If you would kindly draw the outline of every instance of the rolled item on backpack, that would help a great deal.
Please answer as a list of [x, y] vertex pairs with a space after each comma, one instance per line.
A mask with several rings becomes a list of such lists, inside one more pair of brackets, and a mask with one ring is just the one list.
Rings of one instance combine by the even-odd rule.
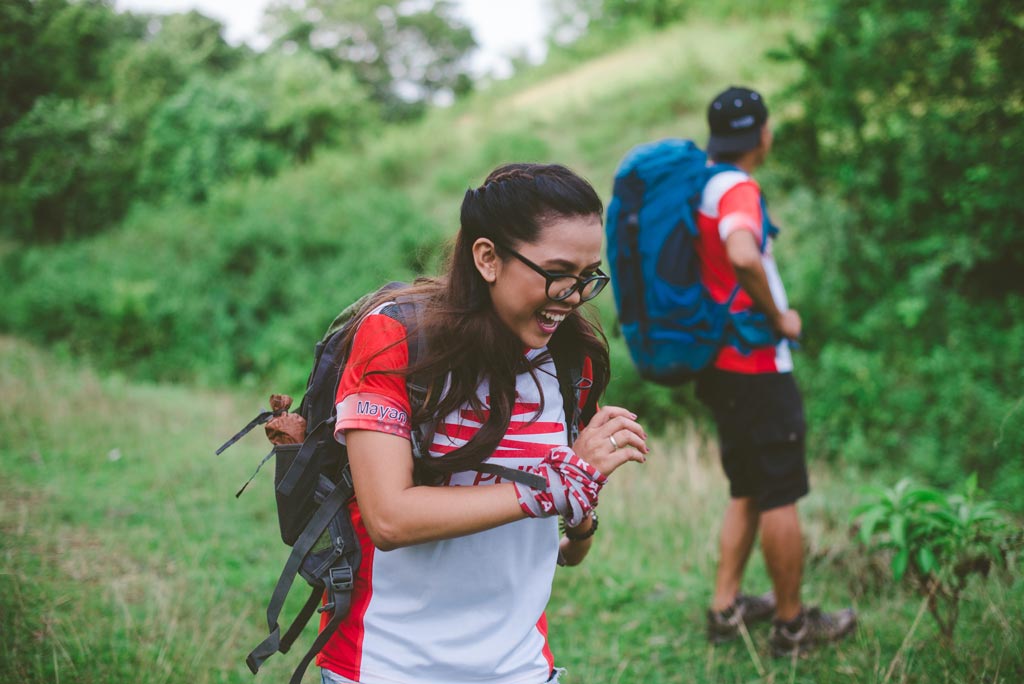
[[271, 396], [270, 401], [271, 409], [276, 413], [281, 410], [283, 412], [266, 422], [265, 429], [267, 437], [273, 445], [280, 445], [302, 443], [306, 435], [306, 421], [300, 414], [287, 412], [292, 403], [292, 398], [287, 395], [280, 395], [276, 394]]

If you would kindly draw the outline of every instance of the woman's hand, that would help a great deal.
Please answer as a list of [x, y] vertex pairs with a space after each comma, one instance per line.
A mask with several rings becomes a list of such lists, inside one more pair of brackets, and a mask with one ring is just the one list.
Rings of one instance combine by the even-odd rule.
[[636, 415], [621, 407], [605, 406], [598, 411], [589, 423], [581, 432], [573, 447], [574, 452], [604, 475], [609, 475], [625, 462], [632, 461], [644, 463], [649, 450], [646, 444], [647, 434], [636, 420]]
[[546, 487], [542, 490], [515, 483], [518, 501], [523, 512], [530, 517], [546, 517], [558, 514], [563, 516], [569, 525], [578, 526], [597, 503], [600, 490], [607, 478], [594, 467], [584, 461], [568, 447], [554, 447], [540, 465], [528, 467], [528, 471], [541, 476], [546, 482]]

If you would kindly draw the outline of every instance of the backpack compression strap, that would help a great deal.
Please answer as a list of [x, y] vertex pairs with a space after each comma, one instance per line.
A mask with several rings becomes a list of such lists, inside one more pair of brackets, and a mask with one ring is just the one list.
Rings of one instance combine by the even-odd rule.
[[[266, 659], [278, 651], [286, 651], [299, 633], [292, 634], [291, 628], [283, 641], [278, 620], [286, 598], [303, 562], [332, 519], [338, 514], [353, 493], [350, 477], [343, 477], [326, 498], [311, 519], [293, 546], [287, 562], [280, 576], [267, 609], [267, 623], [270, 634], [248, 656], [246, 662], [254, 675]], [[313, 600], [311, 596], [300, 615], [304, 613], [307, 621], [312, 611], [308, 608]], [[335, 605], [335, 616], [347, 614], [347, 607]], [[322, 596], [322, 589], [314, 589], [314, 593]], [[299, 623], [298, 618], [293, 625]]]
[[[327, 530], [333, 546], [332, 553], [322, 560], [318, 568], [309, 571], [310, 578], [318, 581], [302, 611], [281, 641], [281, 652], [286, 652], [300, 635], [313, 610], [322, 598], [324, 590], [327, 594], [327, 601], [317, 612], [330, 612], [331, 617], [321, 630], [293, 673], [289, 684], [301, 684], [304, 673], [316, 655], [320, 652], [336, 631], [342, 621], [349, 612], [356, 571], [361, 559], [358, 541], [349, 515], [336, 515], [329, 523]], [[346, 483], [351, 481], [346, 468]], [[321, 591], [321, 583], [325, 589]]]
[[280, 414], [284, 411], [277, 411], [263, 410], [244, 427], [216, 450], [214, 455], [219, 455], [225, 450], [232, 445], [257, 426], [267, 422], [272, 418]]

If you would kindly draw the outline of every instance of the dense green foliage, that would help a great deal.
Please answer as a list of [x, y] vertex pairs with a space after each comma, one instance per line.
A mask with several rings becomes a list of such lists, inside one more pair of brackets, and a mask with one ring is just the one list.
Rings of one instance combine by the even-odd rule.
[[[656, 388], [637, 378], [616, 329], [610, 296], [595, 300], [611, 341], [613, 379], [606, 400], [635, 409], [653, 437], [649, 463], [621, 470], [602, 496], [602, 526], [586, 564], [557, 573], [549, 616], [551, 648], [574, 682], [1016, 683], [1024, 679], [1024, 588], [1016, 565], [997, 583], [968, 572], [962, 589], [956, 650], [942, 647], [921, 603], [849, 535], [853, 483], [884, 483], [893, 469], [930, 484], [957, 482], [972, 469], [992, 495], [1021, 510], [1023, 324], [1013, 183], [1021, 174], [1004, 156], [1001, 111], [1020, 112], [1019, 53], [1005, 47], [1023, 23], [995, 8], [988, 17], [955, 0], [926, 6], [945, 13], [924, 30], [903, 32], [904, 22], [921, 22], [911, 3], [837, 3], [826, 25], [785, 15], [789, 2], [691, 2], [688, 21], [653, 32], [648, 8], [684, 6], [674, 2], [610, 2], [624, 12], [622, 29], [599, 20], [579, 42], [553, 49], [548, 63], [403, 126], [379, 124], [382, 102], [357, 72], [303, 52], [256, 55], [225, 45], [216, 23], [196, 14], [150, 19], [112, 12], [109, 1], [13, 0], [0, 5], [0, 328], [49, 350], [0, 336], [0, 393], [15, 400], [0, 424], [0, 681], [133, 682], [252, 682], [241, 658], [264, 635], [260, 600], [271, 592], [282, 561], [266, 467], [241, 499], [231, 497], [266, 451], [258, 431], [218, 459], [211, 451], [250, 417], [271, 391], [301, 392], [315, 340], [342, 306], [383, 281], [437, 272], [463, 193], [497, 163], [517, 159], [564, 162], [585, 174], [607, 199], [615, 164], [637, 142], [675, 134], [704, 140], [704, 105], [726, 82], [745, 81], [765, 92], [781, 127], [776, 154], [760, 176], [783, 230], [776, 254], [808, 334], [796, 362], [811, 422], [811, 452], [833, 460], [811, 459], [813, 492], [801, 502], [807, 543], [806, 600], [830, 609], [851, 602], [860, 615], [857, 636], [807, 659], [771, 660], [763, 627], [733, 644], [711, 650], [702, 632], [717, 556], [715, 533], [728, 491], [711, 445], [674, 424], [696, 415], [691, 391]], [[761, 57], [789, 31], [819, 36], [791, 49], [800, 59], [774, 63]], [[867, 87], [883, 74], [927, 80], [918, 106], [906, 108], [899, 82]], [[261, 678], [283, 682], [299, 654], [271, 659]], [[757, 592], [768, 584], [761, 558], [753, 558], [746, 588]], [[940, 495], [953, 511], [988, 514], [985, 506]], [[907, 567], [940, 561], [907, 550]], [[965, 95], [976, 71], [985, 87]], [[210, 387], [244, 391], [230, 398]]]
[[[382, 114], [394, 119], [421, 113], [426, 102], [440, 92], [469, 92], [467, 56], [476, 43], [443, 0], [409, 8], [390, 2], [389, 14], [378, 10], [379, 2], [280, 5], [270, 14], [279, 42], [261, 54], [226, 44], [221, 23], [198, 13], [147, 16], [115, 12], [111, 0], [13, 0], [0, 8], [0, 236], [26, 242], [52, 242], [94, 234], [119, 222], [137, 196], [153, 201], [174, 197], [202, 203], [214, 187], [231, 179], [273, 176], [285, 166], [308, 162], [318, 149], [356, 146], [375, 127]], [[321, 49], [323, 35], [349, 35], [368, 35], [368, 43]], [[322, 17], [314, 32], [308, 20], [311, 11]]]
[[811, 403], [811, 418], [827, 451], [869, 465], [894, 464], [946, 485], [975, 469], [997, 497], [1024, 507], [1024, 253], [1024, 210], [1016, 193], [1024, 178], [1019, 162], [1024, 94], [1024, 26], [1019, 6], [1001, 2], [837, 0], [818, 38], [791, 50], [805, 67], [801, 81], [784, 97], [801, 108], [779, 134], [777, 148], [783, 170], [813, 194], [806, 199], [805, 228], [800, 232], [795, 297], [812, 331], [806, 345], [813, 364], [805, 375], [812, 394], [824, 397]]
[[[705, 66], [689, 59], [662, 61], [658, 55], [702, 34], [701, 26], [660, 36], [652, 53], [648, 41], [624, 51], [616, 68], [625, 76], [642, 66], [643, 79], [594, 81], [587, 66], [563, 67], [572, 97], [553, 97], [546, 81], [522, 94], [481, 93], [477, 105], [438, 111], [421, 123], [388, 129], [362, 149], [321, 155], [311, 163], [271, 180], [218, 186], [200, 207], [181, 201], [137, 208], [118, 229], [88, 240], [9, 251], [0, 270], [0, 286], [10, 293], [0, 326], [77, 356], [152, 379], [198, 379], [209, 384], [251, 383], [297, 394], [305, 380], [311, 345], [338, 310], [360, 294], [386, 280], [436, 272], [443, 244], [452, 235], [462, 194], [497, 164], [510, 159], [571, 160], [606, 193], [615, 164], [627, 146], [608, 142], [628, 129], [631, 140], [651, 135], [651, 129], [699, 107], [717, 83], [704, 87], [705, 92], [664, 91], [664, 79], [700, 79]], [[666, 390], [646, 385], [635, 375], [621, 341], [615, 337], [610, 297], [598, 302], [612, 338], [615, 381], [610, 399], [642, 413], [652, 430], [686, 413]], [[717, 40], [737, 48], [751, 38], [748, 26]], [[645, 97], [636, 101], [620, 97], [621, 87], [642, 87]], [[580, 137], [564, 136], [565, 118], [579, 122]], [[771, 35], [779, 42], [787, 25], [775, 23]], [[544, 104], [515, 103], [523, 94]]]
[[131, 149], [134, 136], [128, 123], [110, 103], [113, 96], [112, 66], [124, 45], [143, 38], [146, 23], [137, 17], [113, 13], [104, 3], [94, 1], [72, 4], [64, 0], [13, 0], [0, 5], [0, 169], [0, 236], [47, 240], [95, 232], [121, 216], [131, 200], [130, 185], [135, 163]]
[[[311, 173], [293, 174], [274, 193], [287, 193], [290, 201], [282, 206], [260, 183], [217, 195], [202, 209], [180, 205], [165, 211], [145, 209], [134, 214], [120, 233], [55, 249], [36, 248], [10, 259], [4, 280], [32, 285], [10, 288], [16, 301], [6, 324], [114, 367], [146, 377], [168, 379], [202, 378], [211, 383], [228, 384], [255, 378], [287, 382], [287, 391], [297, 392], [308, 370], [306, 353], [341, 306], [387, 278], [409, 279], [424, 266], [415, 259], [438, 228], [416, 213], [406, 197], [381, 185], [354, 194], [341, 191], [354, 183], [359, 171], [339, 169], [337, 177]], [[394, 258], [405, 254], [406, 264]]]

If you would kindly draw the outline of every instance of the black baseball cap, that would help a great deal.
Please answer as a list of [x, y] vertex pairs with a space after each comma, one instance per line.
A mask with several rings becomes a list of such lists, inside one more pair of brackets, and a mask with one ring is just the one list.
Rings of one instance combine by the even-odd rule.
[[710, 132], [710, 136], [707, 148], [708, 155], [714, 157], [720, 153], [741, 153], [754, 149], [760, 144], [762, 127], [768, 119], [768, 110], [761, 95], [755, 91], [742, 87], [732, 86], [714, 98], [708, 107], [707, 116]]

